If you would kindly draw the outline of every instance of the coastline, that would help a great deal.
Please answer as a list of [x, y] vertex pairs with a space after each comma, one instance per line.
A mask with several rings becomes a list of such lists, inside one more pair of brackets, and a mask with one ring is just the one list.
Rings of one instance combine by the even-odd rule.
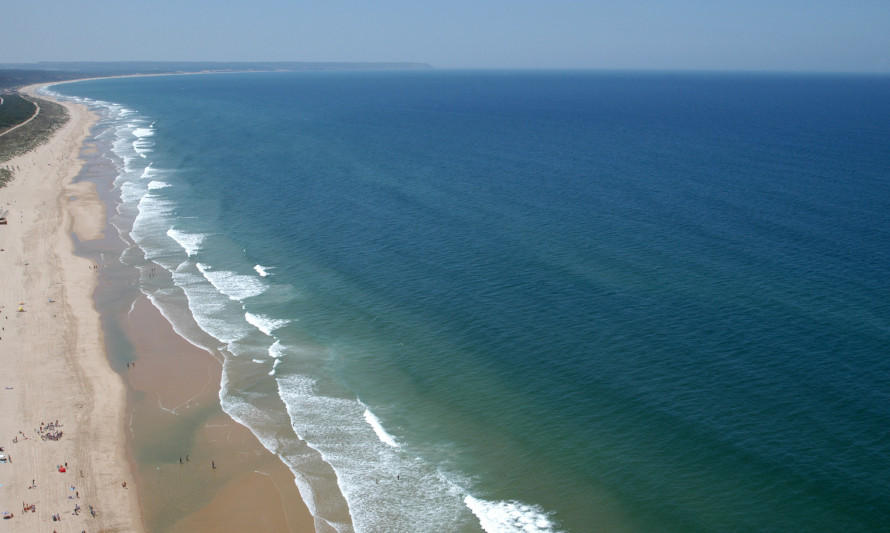
[[138, 273], [117, 261], [121, 244], [114, 229], [109, 227], [110, 239], [81, 244], [85, 253], [95, 256], [100, 263], [104, 251], [111, 260], [101, 267], [95, 299], [101, 314], [109, 352], [115, 356], [112, 362], [123, 376], [128, 392], [128, 454], [135, 482], [140, 491], [140, 507], [146, 527], [151, 531], [192, 532], [286, 531], [308, 533], [316, 531], [313, 518], [303, 502], [291, 472], [279, 458], [264, 448], [249, 429], [232, 420], [222, 409], [219, 402], [221, 364], [211, 353], [188, 342], [179, 335], [168, 320], [138, 288]]
[[94, 258], [99, 274], [94, 300], [100, 314], [110, 363], [122, 378], [127, 390], [127, 450], [131, 471], [140, 494], [139, 505], [145, 527], [152, 531], [288, 531], [298, 533], [316, 532], [314, 519], [302, 499], [292, 472], [277, 456], [265, 449], [248, 428], [234, 421], [219, 405], [221, 365], [212, 353], [185, 340], [154, 304], [140, 291], [139, 270], [118, 260], [133, 243], [123, 239], [111, 222], [116, 213], [118, 197], [113, 182], [118, 172], [106, 157], [111, 148], [93, 139], [80, 178], [97, 184], [106, 219], [104, 238], [78, 243], [79, 253]]
[[[0, 284], [0, 342], [6, 363], [0, 371], [6, 390], [1, 404], [8, 415], [0, 424], [5, 452], [14, 463], [0, 465], [0, 511], [13, 512], [16, 530], [102, 531], [317, 531], [313, 519], [301, 497], [292, 472], [277, 456], [265, 449], [252, 433], [223, 412], [219, 402], [221, 364], [208, 352], [183, 340], [164, 317], [137, 288], [135, 275], [116, 260], [125, 245], [107, 220], [115, 205], [100, 191], [114, 176], [84, 177], [84, 160], [98, 151], [89, 134], [99, 118], [82, 105], [39, 95], [64, 105], [72, 118], [42, 146], [4, 163], [18, 168], [15, 180], [0, 191], [0, 206], [9, 210], [9, 225], [0, 227], [0, 266], [6, 274]], [[167, 446], [181, 438], [195, 444], [185, 465], [177, 464], [178, 450], [158, 448], [160, 438]], [[57, 441], [40, 441], [35, 429], [58, 419], [63, 437]], [[100, 301], [103, 290], [124, 304], [123, 312], [114, 313]], [[18, 503], [36, 505], [36, 512], [23, 512]], [[29, 95], [46, 83], [25, 88]], [[64, 475], [56, 467], [69, 464]], [[132, 349], [120, 352], [121, 342]], [[138, 435], [151, 435], [140, 444]]]
[[[0, 269], [5, 273], [0, 284], [0, 311], [3, 329], [0, 333], [4, 362], [0, 372], [3, 413], [0, 430], [7, 463], [0, 464], [3, 480], [0, 489], [0, 510], [12, 513], [10, 520], [19, 531], [57, 530], [143, 531], [139, 504], [125, 451], [125, 389], [119, 376], [111, 369], [105, 352], [99, 314], [93, 304], [92, 294], [97, 273], [89, 259], [75, 255], [73, 233], [81, 242], [102, 237], [104, 213], [94, 184], [74, 181], [83, 164], [79, 153], [98, 117], [82, 106], [62, 101], [70, 118], [46, 143], [3, 164], [17, 167], [15, 179], [0, 190], [0, 205], [9, 210], [9, 224], [0, 228]], [[23, 512], [23, 506], [34, 504], [34, 512]], [[23, 90], [32, 95], [37, 85]]]

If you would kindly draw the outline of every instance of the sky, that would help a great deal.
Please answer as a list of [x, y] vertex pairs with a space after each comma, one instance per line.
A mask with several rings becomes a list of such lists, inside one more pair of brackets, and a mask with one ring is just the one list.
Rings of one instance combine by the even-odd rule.
[[504, 68], [807, 71], [890, 73], [890, 0], [447, 0], [141, 0], [33, 0], [4, 3], [0, 8], [0, 63], [51, 61], [404, 61], [428, 63], [438, 68]]

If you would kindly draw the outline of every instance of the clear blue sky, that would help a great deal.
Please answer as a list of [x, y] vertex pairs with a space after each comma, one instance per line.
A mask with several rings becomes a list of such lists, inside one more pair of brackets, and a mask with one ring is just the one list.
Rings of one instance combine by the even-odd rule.
[[448, 0], [313, 0], [309, 1], [235, 0], [35, 0], [6, 2], [0, 8], [0, 62], [157, 60], [232, 61], [416, 61], [442, 68], [559, 68], [829, 71], [890, 72], [890, 0]]

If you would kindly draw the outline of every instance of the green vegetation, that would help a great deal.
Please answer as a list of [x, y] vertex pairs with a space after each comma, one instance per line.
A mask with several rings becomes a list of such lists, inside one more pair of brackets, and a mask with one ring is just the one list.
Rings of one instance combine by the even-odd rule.
[[206, 72], [325, 70], [353, 70], [428, 69], [433, 67], [422, 63], [358, 63], [336, 62], [164, 62], [138, 61], [136, 62], [51, 62], [29, 63], [0, 63], [0, 90], [11, 89], [38, 83], [50, 83], [83, 78], [143, 74]]
[[87, 77], [87, 75], [83, 73], [68, 72], [60, 70], [43, 70], [16, 68], [9, 68], [0, 66], [0, 90], [9, 90], [28, 85], [39, 83], [49, 83]]
[[9, 129], [22, 123], [31, 118], [36, 110], [36, 106], [30, 101], [18, 94], [6, 94], [0, 96], [2, 100], [2, 105], [0, 105], [0, 134]]
[[[4, 162], [16, 156], [26, 153], [47, 141], [55, 131], [65, 123], [69, 117], [66, 109], [59, 104], [45, 100], [34, 98], [32, 106], [32, 114], [34, 104], [40, 107], [40, 112], [29, 122], [20, 127], [0, 136], [0, 162]], [[4, 186], [13, 176], [10, 169], [0, 169], [0, 187]], [[4, 101], [10, 95], [4, 95]], [[19, 96], [23, 100], [27, 101], [23, 97]]]

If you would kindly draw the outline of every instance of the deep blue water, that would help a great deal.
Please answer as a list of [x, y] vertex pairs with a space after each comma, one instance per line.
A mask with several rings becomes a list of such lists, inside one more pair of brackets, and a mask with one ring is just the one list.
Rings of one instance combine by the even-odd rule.
[[[115, 143], [122, 200], [116, 225], [139, 244], [148, 259], [174, 273], [175, 288], [143, 276], [144, 289], [175, 323], [176, 309], [185, 309], [226, 348], [223, 406], [291, 466], [309, 499], [334, 487], [345, 496], [357, 531], [714, 531], [875, 531], [890, 519], [890, 77], [798, 75], [447, 71], [262, 73], [103, 80], [56, 86], [58, 92], [87, 98], [106, 115], [99, 137]], [[301, 481], [301, 465], [281, 442], [296, 432], [337, 472], [336, 481]], [[125, 254], [124, 261], [146, 270], [148, 261]]]

